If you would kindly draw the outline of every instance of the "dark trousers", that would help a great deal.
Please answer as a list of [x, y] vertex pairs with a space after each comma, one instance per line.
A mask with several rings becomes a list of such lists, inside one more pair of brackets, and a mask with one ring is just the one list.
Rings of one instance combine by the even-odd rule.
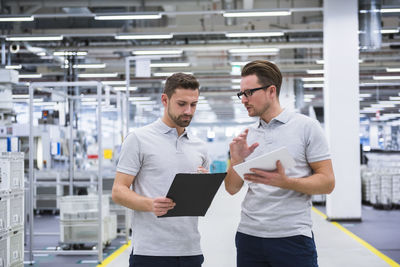
[[317, 253], [314, 241], [314, 238], [310, 238], [302, 235], [282, 238], [261, 238], [237, 232], [235, 240], [237, 251], [237, 267], [318, 267], [317, 258]]
[[203, 263], [204, 259], [203, 255], [189, 256], [153, 256], [133, 255], [133, 251], [130, 256], [129, 263], [129, 267], [201, 267], [202, 263]]

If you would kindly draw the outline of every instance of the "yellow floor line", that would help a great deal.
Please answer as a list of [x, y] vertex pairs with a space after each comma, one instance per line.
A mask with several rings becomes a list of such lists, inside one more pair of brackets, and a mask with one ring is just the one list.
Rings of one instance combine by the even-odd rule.
[[129, 241], [128, 244], [126, 244], [122, 246], [106, 258], [101, 264], [97, 265], [97, 267], [102, 267], [106, 266], [117, 257], [123, 252], [130, 247], [131, 243], [131, 241]]
[[[400, 267], [400, 264], [397, 263], [393, 260], [387, 256], [359, 237], [351, 232], [347, 229], [338, 223], [336, 222], [329, 222], [338, 228], [352, 238], [358, 242], [369, 250], [376, 255], [382, 259], [392, 267]], [[314, 207], [313, 206], [313, 211], [325, 219], [327, 219], [327, 216], [323, 213]]]

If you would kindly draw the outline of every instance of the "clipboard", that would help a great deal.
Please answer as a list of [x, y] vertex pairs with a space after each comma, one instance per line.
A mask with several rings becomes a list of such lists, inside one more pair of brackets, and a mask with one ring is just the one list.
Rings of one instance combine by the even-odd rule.
[[226, 173], [177, 173], [170, 187], [166, 197], [171, 199], [177, 204], [174, 208], [168, 211], [165, 215], [159, 216], [159, 218], [164, 217], [191, 216], [204, 216], [210, 206], [213, 199], [226, 175]]
[[242, 179], [244, 179], [244, 173], [251, 173], [250, 169], [253, 168], [262, 169], [268, 171], [272, 171], [276, 169], [276, 162], [279, 160], [284, 168], [287, 169], [294, 167], [296, 163], [292, 156], [290, 154], [286, 147], [282, 147], [275, 150], [260, 156], [244, 162], [233, 166], [233, 168]]

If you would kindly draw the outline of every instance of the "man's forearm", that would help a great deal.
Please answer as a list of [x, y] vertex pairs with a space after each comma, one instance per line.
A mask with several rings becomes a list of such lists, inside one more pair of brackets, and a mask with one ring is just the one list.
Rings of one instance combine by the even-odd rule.
[[225, 179], [225, 185], [226, 191], [232, 195], [236, 194], [240, 190], [243, 185], [243, 181], [238, 174], [234, 171], [232, 167], [235, 163], [234, 161], [229, 167], [226, 178]]
[[302, 178], [289, 178], [287, 185], [284, 189], [291, 190], [310, 195], [323, 194], [328, 194], [332, 192], [335, 184], [333, 175], [331, 178], [329, 175], [321, 174], [314, 174], [310, 176]]
[[142, 196], [124, 186], [115, 186], [117, 187], [113, 187], [112, 193], [112, 197], [113, 201], [117, 203], [133, 210], [144, 211], [146, 211], [151, 212], [153, 208], [152, 203], [152, 199], [147, 197]]

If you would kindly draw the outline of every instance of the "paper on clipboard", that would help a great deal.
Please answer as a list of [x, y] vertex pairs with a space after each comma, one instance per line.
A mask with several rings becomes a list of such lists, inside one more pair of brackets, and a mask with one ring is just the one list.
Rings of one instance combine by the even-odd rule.
[[243, 180], [244, 178], [244, 173], [251, 173], [250, 169], [253, 168], [261, 169], [269, 171], [272, 171], [276, 169], [276, 163], [278, 159], [286, 170], [295, 166], [295, 161], [289, 153], [286, 147], [282, 147], [268, 153], [252, 159], [236, 165], [233, 168]]

